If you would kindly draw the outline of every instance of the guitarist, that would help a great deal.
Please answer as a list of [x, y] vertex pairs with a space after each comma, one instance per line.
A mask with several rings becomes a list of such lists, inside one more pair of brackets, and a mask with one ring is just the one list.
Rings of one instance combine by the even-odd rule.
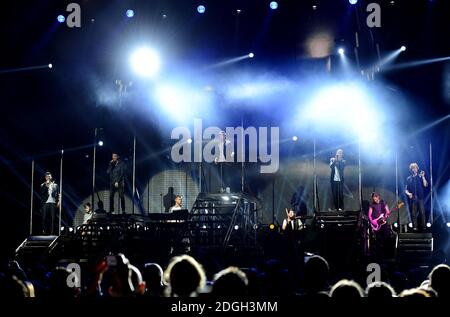
[[369, 208], [368, 215], [369, 220], [372, 228], [373, 238], [373, 254], [378, 257], [383, 257], [386, 253], [386, 247], [389, 243], [391, 239], [391, 231], [390, 227], [386, 222], [387, 218], [389, 217], [391, 212], [387, 204], [381, 199], [379, 194], [374, 191], [371, 195], [372, 199], [372, 203]]

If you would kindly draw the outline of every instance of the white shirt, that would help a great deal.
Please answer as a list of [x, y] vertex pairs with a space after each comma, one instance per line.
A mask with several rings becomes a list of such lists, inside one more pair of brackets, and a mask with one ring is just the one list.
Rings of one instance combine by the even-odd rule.
[[[297, 222], [297, 229], [299, 230], [303, 229], [303, 224], [300, 219], [293, 219], [295, 220], [291, 220], [289, 223], [293, 231], [295, 228], [295, 222]], [[285, 231], [287, 229], [288, 221], [289, 220], [285, 219], [283, 221], [283, 227], [287, 226], [286, 227]]]
[[[341, 181], [340, 174], [338, 169], [336, 165], [335, 164], [334, 169], [335, 171], [333, 180], [338, 182]], [[335, 158], [331, 158], [330, 161], [330, 166], [337, 161], [336, 160]]]
[[56, 187], [54, 183], [50, 183], [48, 187], [48, 198], [46, 202], [47, 203], [56, 203], [55, 197], [53, 197], [53, 193], [56, 189]]
[[338, 168], [335, 166], [334, 169], [335, 167], [334, 181], [341, 181], [341, 180]]
[[225, 142], [221, 141], [219, 141], [218, 148], [218, 154], [216, 158], [216, 162], [224, 162], [226, 161], [225, 152], [225, 146], [226, 140]]
[[86, 224], [88, 221], [89, 220], [92, 218], [93, 213], [92, 212], [90, 213], [86, 213], [85, 211], [84, 216], [83, 224]]
[[169, 212], [172, 212], [177, 210], [181, 210], [182, 209], [181, 206], [173, 205], [175, 206], [170, 207]]

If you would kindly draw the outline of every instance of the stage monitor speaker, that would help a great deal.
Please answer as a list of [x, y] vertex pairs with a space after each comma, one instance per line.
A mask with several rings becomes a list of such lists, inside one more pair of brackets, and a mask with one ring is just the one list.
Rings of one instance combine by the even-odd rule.
[[433, 243], [433, 237], [431, 233], [401, 233], [398, 234], [396, 243], [397, 259], [400, 263], [412, 265], [428, 265], [432, 257], [434, 248]]

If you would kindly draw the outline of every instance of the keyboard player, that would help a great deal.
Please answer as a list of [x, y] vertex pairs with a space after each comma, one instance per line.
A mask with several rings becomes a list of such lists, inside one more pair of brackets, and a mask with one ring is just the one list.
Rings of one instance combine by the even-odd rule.
[[180, 195], [176, 195], [175, 198], [175, 205], [171, 207], [170, 206], [169, 213], [171, 213], [178, 210], [182, 210], [182, 197]]

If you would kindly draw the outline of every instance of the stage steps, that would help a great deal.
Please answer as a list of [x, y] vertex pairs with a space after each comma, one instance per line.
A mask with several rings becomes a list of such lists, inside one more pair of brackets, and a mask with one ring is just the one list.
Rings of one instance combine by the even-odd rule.
[[51, 235], [49, 236], [30, 236], [23, 241], [18, 247], [15, 251], [15, 257], [23, 259], [26, 258], [42, 258], [48, 256], [56, 246], [58, 240], [58, 236]]

